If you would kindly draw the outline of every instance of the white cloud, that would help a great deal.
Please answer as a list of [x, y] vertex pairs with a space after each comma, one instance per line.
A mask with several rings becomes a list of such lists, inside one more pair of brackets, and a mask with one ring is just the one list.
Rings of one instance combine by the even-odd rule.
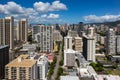
[[63, 10], [67, 10], [67, 8], [65, 4], [61, 3], [59, 2], [61, 1], [53, 1], [55, 2], [51, 2], [53, 3], [51, 4], [47, 2], [46, 3], [42, 2], [36, 2], [34, 3], [34, 7], [36, 10], [37, 11], [41, 13], [45, 13], [51, 11], [56, 11]]
[[59, 14], [49, 14], [48, 18], [53, 19], [59, 18]]
[[99, 16], [93, 15], [85, 16], [83, 17], [86, 22], [108, 22], [120, 20], [120, 14], [116, 15], [109, 15]]
[[43, 13], [48, 12], [49, 6], [50, 8], [50, 3], [46, 2], [48, 3], [39, 2], [35, 2], [34, 4], [34, 8], [37, 9], [35, 10], [41, 13]]
[[52, 13], [48, 15], [45, 14], [41, 15], [41, 18], [51, 19], [55, 19], [59, 18], [59, 14], [54, 14]]
[[30, 22], [34, 23], [35, 21], [35, 23], [39, 22], [37, 23], [43, 22], [47, 22], [51, 21], [50, 22], [54, 21], [55, 23], [55, 19], [57, 21], [56, 19], [59, 19], [59, 14], [55, 14], [51, 13], [47, 15], [48, 14], [40, 14], [45, 12], [47, 12], [45, 13], [52, 11], [50, 12], [54, 11], [65, 10], [67, 9], [66, 4], [65, 6], [62, 2], [61, 4], [60, 1], [55, 1], [51, 4], [47, 2], [48, 3], [39, 2], [35, 2], [33, 5], [33, 7], [29, 8], [24, 7], [19, 4], [16, 3], [12, 1], [9, 2], [5, 3], [7, 4], [0, 4], [0, 14], [4, 15], [5, 16], [14, 16], [15, 20], [16, 21], [22, 18], [27, 18]]
[[0, 13], [7, 14], [19, 14], [24, 13], [24, 9], [19, 5], [14, 2], [8, 2], [8, 3], [4, 5], [0, 4]]
[[49, 10], [52, 11], [56, 11], [63, 10], [67, 10], [67, 8], [65, 4], [61, 3], [59, 2], [61, 1], [54, 1], [51, 6]]
[[43, 18], [47, 18], [47, 16], [48, 15], [44, 14], [40, 16]]

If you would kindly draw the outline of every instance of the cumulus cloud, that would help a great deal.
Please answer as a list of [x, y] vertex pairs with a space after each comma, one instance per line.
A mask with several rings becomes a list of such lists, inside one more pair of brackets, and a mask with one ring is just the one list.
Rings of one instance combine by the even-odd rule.
[[4, 5], [0, 4], [0, 13], [7, 14], [19, 14], [24, 13], [24, 11], [22, 7], [14, 2], [8, 2], [8, 3]]
[[[51, 3], [45, 2], [47, 3], [41, 2], [35, 2], [33, 5], [33, 7], [29, 8], [24, 7], [19, 4], [16, 3], [12, 1], [9, 2], [5, 3], [7, 4], [0, 4], [0, 14], [4, 15], [5, 16], [14, 16], [16, 22], [18, 19], [25, 18], [26, 18], [33, 23], [34, 22], [41, 22], [39, 21], [43, 22], [47, 21], [47, 22], [51, 20], [49, 19], [57, 19], [59, 18], [59, 14], [53, 14], [52, 11], [66, 10], [67, 8], [65, 4], [61, 3], [59, 2], [61, 1], [55, 1]], [[46, 15], [45, 13], [48, 13], [46, 12], [51, 12], [50, 14]], [[44, 15], [43, 14], [44, 12]]]
[[55, 2], [51, 2], [53, 3], [51, 4], [47, 2], [46, 3], [42, 2], [36, 2], [34, 3], [34, 7], [36, 10], [37, 11], [41, 13], [45, 13], [51, 11], [56, 11], [63, 10], [67, 10], [67, 8], [65, 4], [61, 3], [59, 2], [61, 1], [53, 1]]
[[55, 19], [59, 18], [59, 14], [54, 14], [52, 13], [48, 15], [46, 14], [41, 15], [41, 18], [46, 18], [51, 19]]
[[41, 15], [42, 18], [46, 18], [47, 16], [47, 14], [45, 14]]
[[86, 22], [108, 22], [120, 20], [120, 14], [118, 15], [109, 15], [99, 16], [93, 15], [85, 16], [83, 17]]
[[47, 17], [51, 19], [53, 18], [54, 19], [59, 18], [59, 14], [51, 14]]

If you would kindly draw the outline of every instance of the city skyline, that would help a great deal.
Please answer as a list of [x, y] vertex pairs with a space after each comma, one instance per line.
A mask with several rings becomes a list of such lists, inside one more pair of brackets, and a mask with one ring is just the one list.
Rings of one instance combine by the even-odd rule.
[[7, 0], [0, 0], [0, 17], [2, 18], [6, 16], [14, 16], [16, 21], [20, 18], [26, 18], [30, 21], [29, 22], [34, 24], [39, 23], [77, 23], [81, 21], [86, 23], [97, 22], [106, 22], [120, 20], [120, 2], [119, 0], [113, 1], [115, 0], [108, 0], [110, 1], [104, 0], [92, 0], [94, 1], [80, 0], [76, 1], [74, 0], [28, 0], [30, 1], [14, 0], [11, 1]]

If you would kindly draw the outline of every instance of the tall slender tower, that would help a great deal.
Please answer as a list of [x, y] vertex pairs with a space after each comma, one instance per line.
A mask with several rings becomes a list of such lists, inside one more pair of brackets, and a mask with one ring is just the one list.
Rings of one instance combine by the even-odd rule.
[[70, 49], [72, 49], [72, 37], [68, 36], [64, 37], [64, 46], [65, 44], [64, 48], [65, 50]]
[[95, 62], [96, 58], [95, 60], [95, 56], [96, 46], [95, 48], [96, 44], [95, 35], [94, 36], [95, 32], [94, 34], [94, 28], [90, 27], [87, 32], [88, 32], [86, 36], [85, 34], [83, 37], [83, 55], [86, 59], [86, 60], [90, 61]]
[[17, 40], [21, 42], [27, 42], [28, 30], [28, 23], [27, 19], [20, 19], [22, 20], [18, 21], [17, 26]]
[[106, 48], [107, 54], [111, 55], [112, 54], [116, 54], [116, 38], [115, 31], [114, 30], [110, 28], [107, 32], [107, 37], [106, 41], [107, 43]]
[[3, 45], [9, 45], [11, 50], [12, 49], [14, 48], [14, 18], [12, 17], [5, 17], [5, 19], [0, 19], [0, 44]]
[[4, 19], [0, 19], [0, 45], [4, 44], [3, 43], [3, 25]]

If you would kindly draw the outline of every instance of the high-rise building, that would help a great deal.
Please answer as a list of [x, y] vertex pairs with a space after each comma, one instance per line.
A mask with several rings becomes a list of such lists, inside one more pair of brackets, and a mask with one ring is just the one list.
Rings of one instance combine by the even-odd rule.
[[48, 68], [48, 59], [43, 55], [44, 56], [40, 56], [40, 57], [37, 61], [38, 73], [38, 79], [42, 80], [46, 80], [47, 76]]
[[116, 38], [116, 50], [117, 54], [120, 54], [120, 36], [119, 34]]
[[4, 30], [3, 32], [4, 25], [3, 27], [4, 21], [4, 19], [0, 19], [0, 45], [3, 44], [3, 38], [4, 36], [3, 34]]
[[75, 65], [75, 54], [76, 52], [75, 51], [71, 49], [66, 49], [68, 50], [64, 50], [64, 66], [68, 67], [68, 68], [76, 66]]
[[28, 23], [27, 19], [20, 19], [22, 20], [18, 21], [17, 26], [17, 40], [21, 42], [27, 42], [28, 30]]
[[106, 41], [106, 48], [107, 54], [111, 54], [109, 55], [114, 54], [116, 53], [116, 38], [115, 31], [114, 30], [110, 28], [107, 32], [106, 36], [107, 34]]
[[14, 40], [17, 41], [17, 27], [14, 27]]
[[83, 42], [81, 37], [75, 37], [74, 41], [75, 45], [74, 43], [75, 47], [75, 50], [79, 52], [82, 52], [83, 48], [82, 50], [83, 46]]
[[40, 44], [40, 51], [43, 52], [53, 52], [53, 26], [47, 25], [35, 25], [33, 28], [33, 36], [34, 40], [38, 41]]
[[38, 35], [37, 35], [38, 33], [40, 37], [40, 25], [34, 25], [32, 28], [32, 37], [35, 41], [39, 42], [37, 41]]
[[5, 17], [4, 19], [0, 19], [0, 45], [9, 45], [11, 50], [12, 49], [14, 48], [14, 18], [12, 17]]
[[96, 49], [95, 46], [96, 40], [95, 42], [95, 37], [93, 37], [83, 36], [83, 55], [86, 59], [86, 60], [90, 61], [95, 62], [95, 53]]
[[78, 35], [78, 33], [76, 31], [70, 30], [68, 31], [68, 35], [72, 37], [73, 38], [77, 37]]
[[90, 61], [95, 62], [95, 58], [96, 44], [96, 38], [95, 31], [93, 27], [88, 27], [87, 31], [87, 35], [84, 34], [83, 37], [83, 55], [86, 59], [86, 60]]
[[100, 43], [105, 45], [105, 38], [107, 37], [101, 36], [100, 39]]
[[64, 37], [64, 48], [65, 50], [70, 49], [72, 49], [72, 37], [68, 36]]
[[82, 36], [81, 31], [83, 31], [83, 22], [79, 22], [77, 31], [79, 36]]
[[62, 36], [58, 30], [54, 30], [53, 34], [53, 38], [55, 42], [58, 41], [62, 41]]
[[0, 46], [0, 78], [3, 79], [4, 79], [5, 69], [5, 65], [9, 63], [9, 46], [7, 45], [3, 45], [5, 46]]
[[91, 37], [95, 36], [95, 29], [93, 27], [89, 27], [87, 30], [87, 35]]
[[30, 79], [34, 80], [38, 79], [37, 76], [37, 65], [36, 60], [32, 59], [31, 58], [30, 60], [28, 55], [20, 55], [19, 57], [15, 59], [5, 66], [5, 79], [10, 80], [32, 80]]

